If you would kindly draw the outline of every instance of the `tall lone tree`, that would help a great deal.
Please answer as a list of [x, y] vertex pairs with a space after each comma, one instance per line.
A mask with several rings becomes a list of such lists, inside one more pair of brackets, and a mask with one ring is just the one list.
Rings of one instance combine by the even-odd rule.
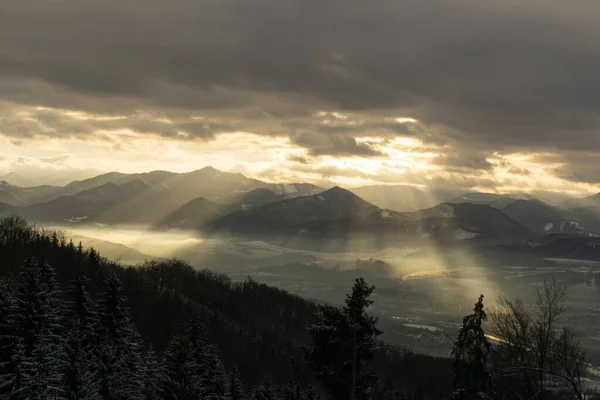
[[364, 371], [365, 365], [372, 357], [378, 346], [377, 338], [382, 332], [376, 327], [378, 319], [367, 314], [367, 309], [373, 302], [370, 297], [374, 290], [374, 286], [368, 286], [363, 278], [358, 278], [354, 283], [351, 294], [346, 295], [344, 307], [340, 308], [327, 305], [319, 306], [318, 321], [313, 325], [308, 327], [313, 340], [313, 346], [306, 349], [306, 355], [309, 363], [315, 370], [319, 379], [334, 399], [339, 400], [369, 399], [376, 382], [375, 376]]
[[487, 360], [490, 350], [490, 344], [482, 328], [482, 324], [487, 318], [484, 308], [483, 301], [483, 295], [481, 295], [475, 305], [473, 313], [464, 317], [462, 326], [460, 330], [452, 351], [453, 365], [455, 373], [453, 383], [454, 391], [451, 398], [453, 400], [472, 400], [486, 399], [491, 388], [492, 382], [490, 374], [488, 370]]

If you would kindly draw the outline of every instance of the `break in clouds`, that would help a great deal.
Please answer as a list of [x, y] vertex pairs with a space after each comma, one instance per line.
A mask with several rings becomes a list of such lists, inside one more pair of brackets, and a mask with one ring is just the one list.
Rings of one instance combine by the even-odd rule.
[[[394, 156], [385, 150], [387, 143], [401, 137], [417, 141], [421, 151], [437, 153], [431, 164], [472, 179], [491, 170], [504, 155], [524, 154], [549, 169], [556, 180], [600, 184], [600, 171], [594, 164], [600, 154], [600, 80], [596, 69], [600, 62], [600, 8], [595, 0], [568, 2], [556, 0], [485, 1], [297, 0], [115, 1], [77, 1], [7, 0], [0, 5], [0, 133], [16, 143], [39, 137], [98, 139], [105, 132], [127, 130], [150, 137], [179, 141], [213, 140], [221, 133], [243, 131], [266, 137], [282, 137], [305, 152], [286, 159], [300, 170], [320, 157], [356, 157], [386, 160]], [[511, 163], [505, 170], [525, 177], [531, 172]]]

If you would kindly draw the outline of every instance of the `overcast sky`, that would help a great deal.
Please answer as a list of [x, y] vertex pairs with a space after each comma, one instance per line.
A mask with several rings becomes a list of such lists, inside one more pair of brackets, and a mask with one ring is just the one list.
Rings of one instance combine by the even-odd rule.
[[475, 0], [371, 0], [6, 0], [0, 2], [0, 174], [11, 171], [34, 177], [53, 175], [63, 178], [111, 170], [134, 172], [158, 169], [185, 171], [209, 165], [273, 181], [335, 182], [349, 186], [373, 183], [408, 183], [422, 185], [451, 185], [490, 191], [543, 190], [589, 192], [600, 191], [600, 5], [597, 0]]

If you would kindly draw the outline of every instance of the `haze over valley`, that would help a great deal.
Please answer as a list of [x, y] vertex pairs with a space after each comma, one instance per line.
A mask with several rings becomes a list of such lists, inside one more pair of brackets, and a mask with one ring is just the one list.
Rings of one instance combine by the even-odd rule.
[[363, 277], [378, 287], [374, 310], [386, 326], [386, 339], [412, 348], [416, 351], [443, 356], [448, 353], [460, 316], [468, 312], [472, 300], [482, 293], [493, 300], [501, 296], [518, 297], [531, 301], [536, 288], [546, 279], [556, 278], [569, 284], [569, 312], [567, 321], [579, 331], [592, 359], [600, 363], [599, 331], [600, 308], [596, 307], [600, 294], [600, 196], [584, 196], [548, 203], [529, 196], [443, 190], [429, 191], [410, 186], [381, 186], [344, 189], [340, 185], [327, 188], [307, 183], [270, 183], [207, 167], [189, 173], [153, 172], [137, 174], [110, 173], [60, 186], [20, 187], [4, 181], [0, 192], [5, 200], [1, 205], [1, 216], [19, 215], [51, 231], [58, 230], [74, 241], [93, 247], [107, 257], [130, 265], [150, 260], [183, 259], [198, 268], [209, 268], [241, 281], [250, 277], [311, 299], [336, 303], [356, 277]]

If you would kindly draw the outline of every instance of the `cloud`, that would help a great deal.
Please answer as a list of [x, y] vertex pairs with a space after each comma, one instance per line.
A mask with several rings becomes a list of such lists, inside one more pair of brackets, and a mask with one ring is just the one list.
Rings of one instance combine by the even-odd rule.
[[548, 160], [560, 164], [554, 170], [555, 175], [561, 178], [569, 181], [593, 184], [600, 184], [600, 170], [598, 161], [600, 156], [596, 153], [590, 152], [576, 152], [578, 153], [559, 154], [547, 157]]
[[366, 157], [380, 156], [381, 153], [367, 144], [362, 143], [358, 143], [356, 139], [350, 136], [338, 134], [321, 135], [317, 133], [313, 133], [303, 132], [303, 133], [292, 135], [291, 139], [293, 143], [309, 149], [311, 155], [361, 156]]
[[440, 166], [444, 168], [444, 170], [451, 170], [457, 172], [472, 171], [470, 172], [485, 171], [490, 171], [494, 166], [489, 162], [484, 154], [476, 153], [470, 153], [464, 152], [462, 153], [456, 152], [443, 154], [432, 160], [432, 164]]
[[[423, 143], [443, 147], [442, 165], [472, 170], [490, 168], [481, 158], [456, 159], [452, 153], [508, 153], [518, 151], [600, 154], [600, 83], [596, 71], [600, 61], [600, 9], [595, 0], [568, 3], [561, 0], [420, 1], [412, 2], [345, 0], [184, 0], [139, 2], [108, 0], [100, 2], [24, 0], [3, 3], [0, 22], [0, 97], [10, 104], [85, 111], [95, 115], [126, 116], [112, 121], [72, 120], [57, 114], [39, 112], [32, 120], [2, 117], [1, 133], [19, 139], [41, 136], [90, 138], [107, 129], [129, 129], [142, 134], [178, 140], [210, 140], [225, 131], [246, 131], [268, 136], [286, 136], [313, 155], [379, 157], [379, 148], [357, 140], [362, 136], [395, 137], [418, 137]], [[588, 182], [598, 181], [586, 162], [569, 156], [561, 176]], [[418, 120], [418, 124], [394, 123], [390, 118], [405, 116]], [[318, 116], [323, 111], [348, 116], [346, 120], [328, 115]], [[191, 119], [200, 114], [202, 121]]]

